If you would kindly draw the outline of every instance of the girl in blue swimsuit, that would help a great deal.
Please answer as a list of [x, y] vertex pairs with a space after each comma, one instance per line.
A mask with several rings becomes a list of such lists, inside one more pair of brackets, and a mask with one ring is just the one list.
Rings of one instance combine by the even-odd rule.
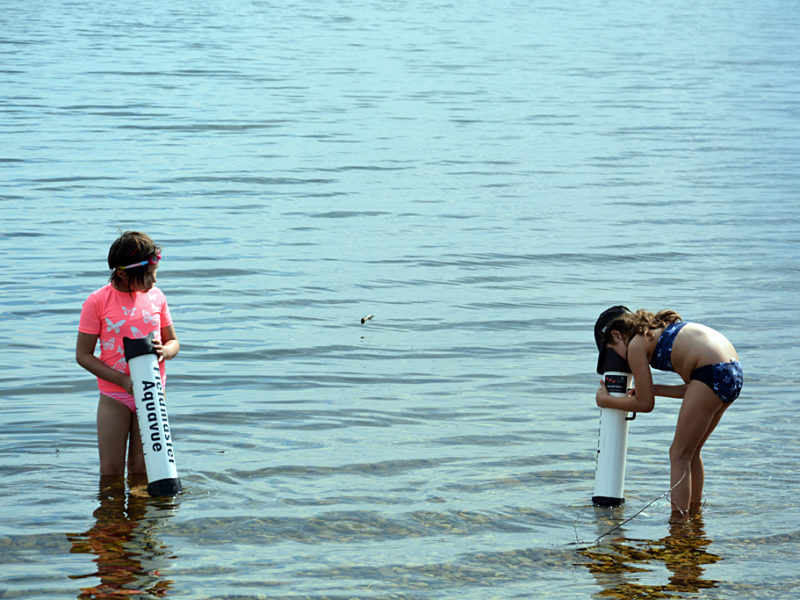
[[[615, 307], [604, 312], [594, 328], [600, 353], [598, 372], [607, 351], [611, 350], [627, 361], [635, 382], [635, 388], [624, 398], [610, 396], [603, 383], [596, 395], [597, 406], [633, 412], [649, 412], [653, 410], [656, 396], [683, 398], [673, 441], [670, 448], [672, 521], [683, 521], [700, 508], [704, 481], [704, 471], [700, 451], [725, 411], [738, 396], [742, 388], [743, 376], [736, 351], [727, 338], [715, 330], [697, 323], [684, 322], [676, 311], [665, 310], [656, 314], [643, 310], [631, 312], [623, 307]], [[651, 368], [679, 373], [685, 384], [670, 386], [653, 384]]]

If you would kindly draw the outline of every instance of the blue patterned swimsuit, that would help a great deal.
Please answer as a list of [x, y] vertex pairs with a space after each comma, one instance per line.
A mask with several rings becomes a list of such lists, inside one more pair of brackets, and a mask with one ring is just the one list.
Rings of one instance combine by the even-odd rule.
[[[726, 363], [717, 363], [700, 366], [692, 372], [690, 379], [701, 381], [711, 388], [724, 404], [732, 402], [739, 396], [743, 383], [743, 372], [739, 361], [732, 360]], [[665, 327], [656, 344], [651, 360], [651, 366], [655, 369], [674, 372], [671, 357], [674, 341], [680, 331], [688, 322], [679, 321], [670, 324]]]

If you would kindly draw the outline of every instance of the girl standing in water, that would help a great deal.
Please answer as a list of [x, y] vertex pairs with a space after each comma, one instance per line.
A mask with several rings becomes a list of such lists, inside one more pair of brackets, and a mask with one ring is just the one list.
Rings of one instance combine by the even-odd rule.
[[[739, 396], [743, 382], [743, 375], [736, 351], [725, 336], [713, 329], [697, 323], [684, 322], [676, 311], [663, 310], [655, 314], [644, 309], [632, 313], [619, 305], [604, 312], [596, 322], [595, 331], [599, 350], [598, 373], [602, 367], [605, 353], [611, 350], [627, 361], [636, 386], [626, 397], [611, 397], [603, 383], [596, 394], [597, 406], [643, 413], [653, 411], [656, 395], [683, 399], [672, 444], [669, 451], [672, 511], [672, 521], [683, 520], [700, 509], [704, 482], [704, 470], [700, 453], [706, 441], [731, 403]], [[652, 382], [651, 368], [678, 373], [685, 382], [681, 385], [657, 385]]]
[[[124, 475], [127, 455], [128, 474], [145, 474], [145, 465], [128, 365], [124, 358], [123, 337], [142, 338], [154, 332], [153, 346], [157, 352], [162, 382], [166, 380], [164, 361], [174, 358], [178, 354], [180, 347], [165, 296], [154, 284], [162, 250], [144, 233], [129, 231], [124, 233], [111, 245], [108, 255], [108, 265], [111, 270], [109, 283], [91, 294], [84, 303], [81, 313], [76, 348], [76, 361], [97, 378], [100, 395], [97, 413], [97, 432], [101, 476]], [[94, 354], [99, 339], [100, 345], [99, 357]]]

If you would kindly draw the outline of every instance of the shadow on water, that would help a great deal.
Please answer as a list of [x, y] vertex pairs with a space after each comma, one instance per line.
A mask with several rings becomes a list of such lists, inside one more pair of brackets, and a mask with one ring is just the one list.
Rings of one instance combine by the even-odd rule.
[[163, 578], [161, 572], [176, 558], [158, 537], [158, 532], [176, 512], [177, 505], [172, 498], [151, 498], [145, 493], [146, 481], [130, 480], [130, 490], [126, 490], [126, 483], [123, 477], [100, 477], [99, 505], [93, 513], [96, 521], [92, 528], [82, 534], [68, 534], [72, 553], [91, 554], [96, 567], [95, 572], [70, 576], [73, 581], [98, 577], [100, 584], [81, 588], [77, 597], [81, 600], [122, 598], [135, 596], [158, 597], [167, 596], [173, 585], [171, 580]]
[[[704, 578], [705, 566], [723, 559], [707, 551], [712, 541], [706, 537], [702, 518], [698, 516], [687, 523], [671, 524], [669, 535], [655, 541], [623, 538], [624, 530], [619, 529], [614, 532], [618, 535], [609, 542], [604, 542], [578, 550], [578, 554], [587, 560], [583, 563], [603, 590], [597, 594], [603, 598], [634, 599], [650, 600], [681, 597], [687, 593], [696, 593], [703, 589], [717, 588], [717, 582]], [[644, 583], [644, 578], [653, 579], [659, 576], [656, 572], [662, 566], [668, 571], [666, 583]]]

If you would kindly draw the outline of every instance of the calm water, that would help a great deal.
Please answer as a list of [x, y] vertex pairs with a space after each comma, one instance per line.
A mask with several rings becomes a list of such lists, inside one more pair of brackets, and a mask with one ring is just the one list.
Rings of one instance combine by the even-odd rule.
[[[798, 454], [800, 174], [800, 7], [795, 1], [537, 2], [105, 2], [0, 2], [0, 352], [0, 598], [316, 598], [350, 599], [795, 598], [800, 540]], [[602, 308], [617, 303], [653, 309], [669, 307], [724, 331], [736, 345], [745, 368], [746, 387], [704, 451], [708, 477], [704, 520], [685, 531], [669, 528], [667, 452], [679, 403], [665, 398], [630, 426], [625, 508], [610, 511], [591, 508], [598, 420], [592, 323]], [[185, 494], [159, 501], [98, 484], [94, 418], [97, 394], [93, 378], [74, 364], [73, 350], [81, 302], [106, 280], [105, 254], [119, 230], [147, 230], [165, 249], [158, 282], [170, 301], [183, 351], [169, 366], [168, 402]]]

